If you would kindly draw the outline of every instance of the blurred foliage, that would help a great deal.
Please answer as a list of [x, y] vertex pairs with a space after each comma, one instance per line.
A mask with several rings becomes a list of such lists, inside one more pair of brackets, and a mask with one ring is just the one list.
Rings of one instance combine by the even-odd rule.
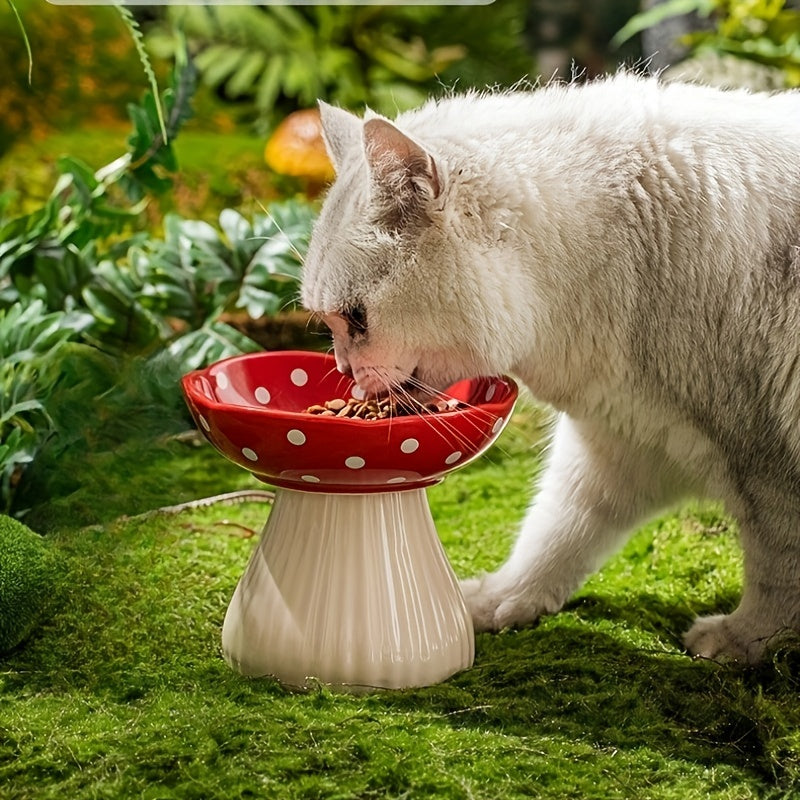
[[16, 19], [25, 47], [28, 58], [28, 83], [32, 83], [32, 52], [28, 35], [18, 9], [14, 1], [15, 0], [7, 0], [7, 3], [12, 13]]
[[[170, 212], [215, 223], [223, 207], [238, 207], [250, 214], [258, 210], [258, 203], [265, 203], [294, 192], [279, 192], [278, 178], [263, 164], [264, 141], [252, 135], [235, 131], [223, 134], [201, 130], [190, 123], [172, 144], [174, 155], [181, 168], [171, 176], [173, 186], [168, 193], [149, 197], [141, 222], [155, 235], [161, 235], [165, 215]], [[0, 198], [5, 196], [7, 215], [29, 213], [39, 208], [46, 202], [59, 175], [59, 160], [65, 152], [78, 156], [94, 171], [113, 160], [119, 153], [122, 134], [116, 129], [92, 128], [55, 132], [42, 141], [18, 141], [0, 160]]]
[[641, 0], [530, 0], [528, 21], [529, 37], [536, 54], [542, 75], [547, 78], [555, 75], [564, 79], [593, 77], [615, 71], [620, 63], [637, 63], [642, 55], [639, 41], [632, 40], [620, 47], [610, 48], [609, 43], [614, 34], [641, 8]]
[[623, 42], [638, 33], [671, 17], [694, 13], [700, 17], [710, 19], [713, 24], [711, 28], [689, 33], [681, 39], [693, 53], [712, 52], [731, 55], [783, 70], [786, 85], [792, 87], [800, 86], [800, 8], [787, 0], [667, 0], [635, 16], [616, 35], [614, 42]]
[[[171, 141], [190, 114], [190, 103], [196, 76], [190, 60], [178, 61], [170, 88], [164, 92], [160, 102], [148, 91], [139, 105], [131, 103], [128, 108], [133, 127], [125, 154], [97, 172], [76, 158], [64, 157], [58, 162], [61, 175], [45, 205], [30, 213], [13, 219], [0, 219], [0, 306], [7, 307], [27, 296], [45, 300], [51, 310], [74, 307], [83, 284], [90, 279], [91, 267], [101, 243], [111, 237], [122, 235], [138, 218], [143, 206], [140, 202], [149, 193], [162, 192], [171, 186], [169, 174], [176, 166]], [[161, 127], [159, 104], [166, 110], [166, 139]], [[117, 240], [110, 252], [115, 256], [121, 245]]]
[[187, 36], [204, 82], [218, 90], [220, 96], [240, 105], [263, 126], [273, 125], [289, 111], [314, 105], [319, 98], [352, 109], [367, 105], [388, 115], [418, 104], [445, 85], [482, 86], [513, 83], [534, 73], [535, 59], [525, 46], [524, 33], [527, 4], [524, 0], [500, 0], [490, 6], [188, 6], [167, 8], [167, 23], [151, 31], [147, 41], [156, 54], [167, 58], [174, 51], [173, 27], [178, 26]]
[[[149, 148], [142, 141], [157, 124], [154, 98], [148, 93], [141, 107], [130, 106], [134, 127], [128, 152], [97, 175], [75, 158], [62, 158], [59, 165], [62, 173], [45, 205], [33, 212], [16, 218], [0, 218], [0, 340], [4, 349], [0, 385], [0, 509], [8, 511], [25, 467], [30, 464], [46, 441], [56, 433], [47, 402], [64, 382], [65, 349], [71, 346], [70, 355], [93, 353], [88, 344], [75, 344], [87, 338], [99, 339], [115, 321], [94, 315], [92, 298], [98, 293], [115, 291], [104, 276], [113, 257], [120, 255], [120, 238], [137, 218], [139, 209], [125, 195], [125, 189], [140, 199], [149, 188], [164, 186], [153, 182], [153, 164], [169, 166], [169, 144], [152, 136]], [[164, 104], [169, 110], [174, 134], [182, 121], [190, 93], [180, 88], [187, 80], [176, 71], [174, 86], [164, 97]], [[97, 250], [107, 241], [111, 242], [107, 260], [100, 261]]]
[[[150, 432], [184, 413], [177, 387], [180, 374], [228, 355], [258, 349], [254, 342], [220, 319], [223, 312], [243, 309], [254, 317], [272, 314], [295, 301], [299, 272], [314, 213], [309, 205], [292, 202], [272, 207], [249, 222], [235, 210], [223, 211], [218, 230], [206, 223], [168, 216], [163, 240], [141, 229], [142, 212], [150, 198], [170, 189], [176, 162], [172, 142], [189, 115], [196, 75], [190, 59], [178, 58], [170, 87], [161, 94], [166, 139], [154, 95], [148, 91], [140, 103], [128, 106], [133, 127], [127, 152], [96, 172], [74, 157], [59, 160], [61, 175], [45, 204], [23, 216], [5, 217], [0, 209], [0, 512], [14, 509], [14, 497], [27, 468], [47, 444], [51, 455], [93, 434], [89, 429], [112, 417], [129, 419], [135, 407], [148, 407]], [[122, 382], [131, 375], [132, 387]]]
[[28, 55], [25, 41], [14, 13], [3, 3], [0, 16], [0, 155], [19, 137], [40, 138], [61, 127], [72, 127], [89, 118], [95, 123], [123, 128], [125, 104], [138, 100], [140, 89], [136, 81], [131, 81], [131, 75], [141, 75], [141, 67], [132, 39], [117, 10], [112, 7], [55, 6], [41, 0], [14, 0], [33, 50], [33, 62], [30, 85], [28, 81]]

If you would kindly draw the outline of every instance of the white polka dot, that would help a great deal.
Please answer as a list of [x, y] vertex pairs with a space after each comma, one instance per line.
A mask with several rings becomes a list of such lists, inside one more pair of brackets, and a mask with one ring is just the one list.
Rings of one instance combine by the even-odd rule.
[[391, 478], [386, 481], [387, 484], [397, 484], [402, 483], [406, 481], [406, 478], [402, 476], [398, 476], [398, 477]]
[[229, 385], [229, 380], [227, 376], [224, 372], [218, 372], [215, 376], [217, 387], [222, 390], [227, 389]]
[[494, 397], [497, 388], [496, 384], [492, 383], [487, 389], [485, 395], [485, 401], [488, 402]]
[[299, 387], [303, 386], [307, 383], [308, 379], [308, 375], [305, 370], [300, 368], [296, 368], [291, 372], [290, 377], [291, 381], [294, 385]]
[[362, 388], [357, 385], [353, 385], [351, 392], [351, 396], [355, 399], [359, 400], [363, 400], [366, 396], [366, 392]]
[[445, 459], [445, 461], [448, 465], [453, 464], [459, 460], [462, 456], [462, 451], [455, 451], [449, 455]]
[[255, 399], [260, 403], [265, 405], [269, 403], [271, 399], [270, 392], [264, 387], [260, 386], [256, 388], [254, 393]]
[[302, 475], [301, 478], [304, 481], [310, 483], [319, 483], [321, 479], [316, 476], [308, 474], [306, 475]]
[[198, 415], [199, 420], [200, 424], [205, 430], [210, 432], [210, 426], [208, 422], [203, 415]]
[[287, 434], [287, 440], [291, 443], [298, 446], [305, 444], [306, 440], [305, 434], [301, 431], [297, 429], [290, 429]]
[[258, 460], [258, 456], [256, 452], [248, 447], [244, 447], [241, 451], [243, 456], [249, 460], [254, 462]]
[[415, 452], [419, 447], [419, 443], [417, 439], [413, 438], [409, 438], [404, 440], [401, 444], [400, 448], [403, 453], [409, 454]]
[[353, 469], [359, 469], [365, 466], [365, 460], [358, 456], [352, 456], [345, 459], [345, 464], [348, 468]]
[[495, 434], [499, 432], [502, 428], [504, 424], [504, 419], [501, 417], [497, 419], [492, 428], [492, 433]]

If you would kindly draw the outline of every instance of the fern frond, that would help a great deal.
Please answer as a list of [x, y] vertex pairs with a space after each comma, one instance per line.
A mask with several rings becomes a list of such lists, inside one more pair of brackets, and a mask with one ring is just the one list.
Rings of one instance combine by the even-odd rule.
[[157, 81], [150, 59], [145, 47], [143, 34], [137, 21], [129, 9], [119, 2], [115, 2], [115, 6], [129, 31], [133, 40], [141, 63], [150, 85], [156, 109], [164, 144], [168, 143], [167, 129]]

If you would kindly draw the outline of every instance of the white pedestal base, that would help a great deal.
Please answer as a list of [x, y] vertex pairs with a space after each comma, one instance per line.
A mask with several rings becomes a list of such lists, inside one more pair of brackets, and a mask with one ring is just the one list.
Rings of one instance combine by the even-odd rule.
[[474, 663], [474, 637], [472, 624], [457, 582], [436, 533], [424, 488], [397, 492], [357, 495], [312, 493], [278, 490], [264, 533], [232, 598], [223, 626], [222, 647], [230, 666], [248, 676], [270, 675], [291, 686], [304, 687], [316, 681], [353, 691], [371, 688], [400, 688], [435, 684]]

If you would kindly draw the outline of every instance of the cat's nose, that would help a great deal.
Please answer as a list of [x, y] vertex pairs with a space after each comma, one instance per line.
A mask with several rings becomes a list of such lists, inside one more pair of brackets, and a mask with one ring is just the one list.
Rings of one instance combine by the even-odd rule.
[[336, 343], [334, 343], [334, 353], [337, 371], [346, 376], [351, 377], [353, 376], [353, 371], [348, 359], [344, 357], [340, 350], [336, 347]]

